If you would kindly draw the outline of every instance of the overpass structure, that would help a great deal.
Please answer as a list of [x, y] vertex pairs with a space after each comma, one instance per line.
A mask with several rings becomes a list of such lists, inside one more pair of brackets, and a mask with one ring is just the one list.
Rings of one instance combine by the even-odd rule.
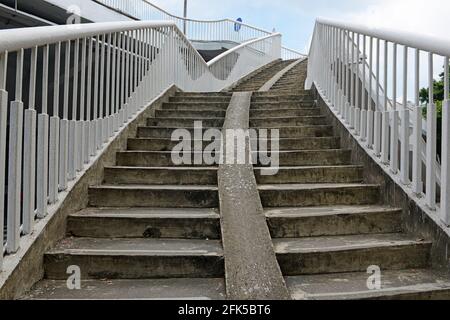
[[[448, 298], [450, 294], [448, 255], [450, 214], [449, 45], [441, 39], [318, 18], [307, 57], [282, 47], [282, 35], [229, 20], [203, 21], [178, 18], [145, 1], [91, 1], [89, 5], [108, 10], [107, 22], [94, 21], [86, 13], [81, 24], [59, 25], [64, 18], [65, 1], [44, 1], [61, 15], [44, 10], [38, 20], [28, 13], [30, 2], [15, 11], [14, 19], [29, 27], [0, 30], [0, 195], [0, 228], [6, 239], [0, 243], [0, 298], [53, 299], [102, 299], [206, 298], [215, 299], [419, 299]], [[436, 61], [443, 62], [445, 84], [442, 119], [438, 120], [433, 88]], [[419, 99], [420, 73], [427, 69], [430, 99], [424, 119]], [[207, 62], [199, 51], [213, 48], [218, 42], [224, 50]], [[223, 162], [226, 154], [243, 151], [243, 163]], [[245, 133], [243, 142], [234, 151], [235, 136], [228, 137], [228, 131]], [[382, 274], [379, 282], [369, 283], [367, 273]], [[12, 7], [6, 0], [1, 17]]]

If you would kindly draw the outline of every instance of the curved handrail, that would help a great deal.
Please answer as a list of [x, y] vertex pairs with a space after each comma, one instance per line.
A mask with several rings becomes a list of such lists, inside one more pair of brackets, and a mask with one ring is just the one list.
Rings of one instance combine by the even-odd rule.
[[[150, 6], [161, 13], [180, 22], [188, 22], [210, 24], [214, 24], [227, 23], [240, 25], [242, 27], [246, 27], [254, 31], [256, 31], [266, 35], [274, 34], [275, 33], [245, 23], [226, 18], [227, 19], [211, 20], [206, 20], [186, 18], [172, 14], [156, 5], [146, 0], [138, 0]], [[112, 0], [93, 0], [102, 5], [127, 15], [132, 18], [137, 20], [137, 17], [133, 17], [130, 12], [126, 12], [124, 6], [121, 7], [117, 1], [113, 1], [113, 4], [108, 2]], [[283, 54], [282, 53], [283, 58], [290, 59], [296, 59], [305, 57], [306, 55], [295, 50], [287, 48], [282, 46]], [[245, 42], [250, 39], [244, 39]], [[227, 34], [224, 31], [223, 34]], [[256, 37], [260, 39], [260, 36]]]
[[245, 47], [247, 47], [255, 43], [268, 39], [277, 37], [281, 37], [281, 33], [275, 33], [261, 38], [248, 41], [224, 52], [208, 62], [208, 66], [214, 65], [216, 63], [228, 55], [229, 55]]
[[[281, 34], [275, 34], [247, 41], [208, 64], [173, 21], [131, 21], [127, 22], [111, 22], [0, 30], [0, 194], [7, 194], [6, 207], [4, 197], [0, 197], [0, 234], [3, 234], [3, 214], [8, 222], [6, 247], [0, 240], [0, 269], [4, 250], [9, 254], [17, 252], [20, 246], [21, 236], [30, 234], [37, 220], [46, 216], [50, 205], [60, 206], [60, 193], [69, 189], [69, 182], [77, 178], [86, 167], [92, 165], [96, 156], [122, 127], [126, 126], [136, 114], [169, 88], [175, 85], [181, 90], [199, 92], [216, 92], [228, 87], [243, 77], [268, 63], [281, 57]], [[26, 84], [29, 88], [26, 98], [23, 91]], [[15, 72], [9, 72], [14, 67]]]
[[421, 34], [404, 31], [402, 31], [386, 28], [370, 27], [359, 24], [347, 22], [342, 22], [335, 20], [322, 18], [318, 18], [317, 23], [347, 30], [375, 38], [386, 40], [386, 41], [432, 53], [443, 56], [450, 56], [450, 39], [442, 38], [431, 35]]

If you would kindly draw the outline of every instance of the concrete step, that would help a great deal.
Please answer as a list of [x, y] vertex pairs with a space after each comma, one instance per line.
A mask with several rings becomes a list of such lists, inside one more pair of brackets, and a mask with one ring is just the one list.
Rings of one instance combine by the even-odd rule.
[[178, 96], [178, 95], [174, 97], [170, 97], [169, 102], [181, 103], [185, 102], [198, 103], [212, 102], [229, 103], [231, 96]]
[[[193, 123], [191, 128], [187, 127], [160, 127], [154, 126], [138, 127], [137, 132], [137, 137], [140, 138], [150, 138], [167, 139], [171, 139], [173, 133], [177, 130], [181, 129], [189, 131], [191, 134], [193, 138], [194, 134], [194, 130]], [[217, 129], [221, 130], [222, 128], [223, 127], [219, 127], [215, 128], [203, 128], [202, 132], [204, 133], [206, 131], [210, 129]]]
[[294, 300], [359, 300], [363, 299], [378, 300], [446, 300], [450, 299], [450, 283], [448, 275], [428, 269], [409, 269], [407, 270], [382, 270], [381, 285], [381, 289], [377, 290], [369, 290], [367, 283], [369, 275], [365, 272], [299, 276], [286, 278], [286, 282]]
[[[180, 141], [172, 141], [169, 137], [168, 139], [158, 138], [136, 138], [132, 139], [128, 139], [128, 150], [133, 151], [172, 151], [176, 146], [180, 144]], [[195, 148], [195, 144], [198, 143], [202, 145], [203, 149], [208, 146], [212, 143], [211, 141], [197, 140], [190, 140], [190, 144], [193, 151]]]
[[211, 108], [215, 108], [215, 110], [220, 110], [227, 109], [229, 105], [229, 103], [225, 102], [218, 102], [220, 103], [212, 102], [202, 102], [204, 103], [188, 102], [176, 103], [170, 102], [172, 103], [163, 103], [162, 109], [164, 110], [169, 109], [175, 109], [179, 107], [184, 107], [188, 108], [192, 110], [202, 110], [200, 109], [204, 107]]
[[80, 212], [73, 214], [68, 217], [67, 230], [69, 236], [78, 237], [101, 238], [127, 238], [196, 239], [205, 239], [220, 240], [220, 216], [217, 210], [211, 209], [163, 209], [141, 208], [107, 208], [101, 209], [89, 208]]
[[[305, 137], [303, 138], [283, 138], [279, 139], [279, 149], [282, 151], [305, 150], [311, 150], [334, 149], [340, 149], [340, 138], [336, 137]], [[262, 150], [263, 146], [266, 146], [270, 150], [273, 142], [269, 139], [261, 139], [258, 142]]]
[[292, 95], [282, 95], [270, 94], [262, 95], [254, 93], [252, 97], [252, 102], [277, 102], [284, 101], [305, 102], [313, 102], [313, 98], [312, 96], [308, 94]]
[[312, 207], [338, 205], [369, 205], [378, 204], [380, 196], [380, 187], [376, 185], [350, 184], [286, 184], [284, 185], [262, 185], [258, 186], [259, 192], [263, 206], [267, 208], [286, 207]]
[[314, 103], [312, 102], [269, 102], [255, 102], [251, 104], [251, 111], [256, 110], [262, 110], [266, 109], [273, 110], [284, 109], [307, 108], [311, 108], [315, 107]]
[[232, 93], [226, 92], [177, 92], [176, 95], [178, 97], [201, 97], [199, 98], [208, 97], [230, 97], [231, 99]]
[[82, 279], [144, 279], [167, 278], [215, 278], [224, 276], [223, 253], [220, 241], [213, 240], [145, 239], [110, 239], [88, 238], [66, 238], [44, 256], [45, 279], [62, 280], [67, 279], [67, 268], [74, 265], [79, 266], [82, 272]]
[[299, 91], [295, 94], [293, 94], [281, 95], [274, 92], [269, 91], [263, 92], [254, 92], [253, 94], [253, 98], [258, 99], [261, 97], [265, 98], [270, 97], [282, 97], [283, 99], [290, 96], [301, 97], [307, 96], [312, 97], [312, 91], [310, 90], [297, 90]]
[[[216, 166], [219, 164], [209, 164], [205, 163], [203, 158], [204, 154], [201, 152], [189, 152], [186, 157], [186, 158], [190, 160], [190, 163], [175, 164], [173, 157], [173, 153], [170, 151], [125, 151], [123, 152], [118, 152], [116, 156], [117, 162], [117, 166], [134, 167], [174, 167], [179, 166], [183, 167], [190, 166], [199, 167], [197, 166], [204, 167]], [[197, 155], [201, 160], [200, 165], [194, 162]]]
[[402, 231], [402, 210], [396, 208], [380, 206], [329, 206], [327, 207], [287, 208], [277, 208], [264, 210], [266, 215], [270, 231], [273, 238], [296, 238], [309, 237], [332, 236], [373, 234], [388, 233], [397, 233]]
[[183, 118], [198, 118], [202, 119], [207, 118], [224, 118], [226, 114], [226, 111], [206, 111], [186, 110], [182, 111], [178, 110], [156, 110], [156, 118], [176, 118], [174, 117]]
[[[302, 138], [285, 138], [279, 139], [279, 149], [284, 151], [293, 150], [310, 150], [333, 149], [339, 149], [340, 145], [340, 139], [337, 137], [306, 137]], [[128, 150], [133, 151], [172, 151], [175, 147], [181, 143], [178, 141], [173, 141], [169, 138], [165, 139], [161, 138], [135, 138], [131, 139], [128, 139]], [[211, 141], [193, 140], [190, 143], [193, 151], [195, 146], [194, 143], [202, 141], [203, 150], [204, 149], [211, 144]], [[264, 142], [269, 149], [269, 151], [272, 144], [270, 139], [262, 139], [257, 141], [262, 145]]]
[[105, 167], [104, 174], [104, 183], [113, 185], [118, 184], [128, 184], [143, 185], [147, 184], [158, 185], [217, 185], [217, 168], [174, 167], [156, 167], [152, 168], [144, 167]]
[[254, 110], [250, 111], [250, 118], [274, 117], [297, 117], [312, 116], [316, 116], [320, 115], [320, 108], [297, 108], [288, 109], [290, 108], [284, 109], [266, 109]]
[[193, 127], [196, 122], [200, 122], [202, 126], [207, 127], [215, 127], [219, 128], [223, 127], [225, 119], [223, 118], [213, 118], [215, 119], [207, 118], [147, 118], [147, 126], [174, 127]]
[[[123, 151], [116, 154], [117, 166], [136, 167], [161, 167], [184, 166], [210, 166], [219, 165], [219, 163], [211, 164], [204, 161], [204, 154], [201, 152], [189, 152], [183, 160], [189, 160], [189, 163], [176, 164], [173, 159], [173, 152], [169, 151]], [[350, 164], [351, 150], [338, 149], [334, 150], [330, 149], [323, 150], [284, 151], [276, 152], [269, 152], [270, 156], [278, 156], [279, 166], [323, 166], [346, 165]], [[262, 164], [261, 160], [262, 156], [267, 156], [267, 152], [260, 152], [258, 158], [258, 164]], [[194, 163], [196, 157], [201, 158], [201, 163]]]
[[309, 137], [333, 137], [333, 127], [328, 125], [318, 125], [316, 126], [303, 126], [285, 127], [281, 128], [273, 127], [254, 127], [254, 129], [267, 129], [269, 130], [274, 129], [279, 131], [280, 138], [300, 138], [298, 139]]
[[318, 274], [352, 272], [366, 272], [370, 266], [377, 266], [383, 270], [399, 270], [413, 268], [425, 268], [429, 266], [430, 251], [432, 246], [431, 242], [418, 240], [400, 233], [394, 234], [360, 235], [325, 237], [274, 239], [274, 247], [281, 270], [285, 276], [307, 275]]
[[279, 168], [277, 174], [273, 175], [264, 175], [264, 171], [261, 171], [260, 168], [255, 168], [255, 174], [258, 184], [306, 184], [329, 183], [359, 183], [363, 181], [363, 166], [354, 166], [350, 165], [348, 166], [326, 166], [304, 167], [283, 167]]
[[[325, 166], [348, 165], [351, 163], [351, 150], [339, 149], [326, 149], [322, 150], [303, 150], [285, 151], [281, 151], [278, 153], [279, 159], [279, 164], [281, 167], [288, 166]], [[271, 153], [272, 157], [275, 153]]]
[[201, 111], [222, 112], [226, 112], [226, 111], [228, 107], [218, 107], [214, 105], [204, 104], [194, 106], [190, 105], [181, 104], [178, 104], [174, 105], [166, 105], [163, 110], [164, 111], [169, 111], [173, 112], [180, 111], [196, 111], [200, 112]]
[[170, 185], [166, 186], [158, 185], [134, 185], [130, 186], [124, 185], [104, 185], [89, 188], [89, 205], [93, 207], [136, 207], [140, 208], [144, 207], [161, 208], [215, 208], [219, 206], [218, 195], [218, 190], [216, 186], [180, 186]]
[[328, 122], [325, 116], [303, 116], [299, 117], [272, 117], [250, 118], [250, 127], [289, 127], [305, 125], [326, 125]]
[[204, 279], [196, 278], [178, 279], [156, 279], [108, 280], [86, 280], [81, 282], [81, 290], [68, 290], [66, 280], [42, 280], [22, 299], [27, 300], [51, 300], [55, 299], [62, 300], [173, 300], [177, 301], [208, 300], [225, 300], [226, 296], [224, 279], [218, 278]]

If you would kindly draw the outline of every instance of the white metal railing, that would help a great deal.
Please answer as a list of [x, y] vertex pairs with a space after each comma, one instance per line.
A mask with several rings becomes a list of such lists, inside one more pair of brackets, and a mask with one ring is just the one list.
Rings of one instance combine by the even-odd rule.
[[[230, 19], [214, 20], [201, 20], [187, 19], [172, 14], [146, 0], [93, 0], [97, 2], [137, 20], [167, 20], [174, 21], [181, 30], [184, 30], [186, 37], [192, 41], [228, 41], [240, 44], [250, 40], [260, 38], [274, 33], [247, 24]], [[294, 50], [283, 47], [283, 52], [282, 56], [283, 60], [304, 58], [306, 56]]]
[[307, 57], [307, 55], [301, 53], [295, 50], [284, 47], [282, 47], [282, 59], [285, 60], [293, 60], [302, 59]]
[[[135, 114], [173, 84], [186, 91], [220, 91], [262, 66], [281, 57], [281, 34], [273, 34], [245, 43], [222, 55], [207, 64], [174, 23], [157, 21], [149, 22], [134, 21], [15, 29], [0, 31], [0, 196], [0, 234], [3, 234], [4, 219], [6, 219], [6, 245], [0, 240], [0, 268], [3, 256], [2, 252], [13, 253], [19, 249], [21, 236], [29, 234], [37, 220], [45, 217], [49, 211], [49, 205], [57, 205], [60, 192], [67, 190], [69, 181], [73, 180], [89, 165], [104, 146]], [[29, 90], [27, 96], [23, 95], [25, 85]]]
[[[450, 151], [448, 145], [450, 141], [449, 86], [449, 70], [450, 42], [445, 40], [432, 37], [390, 30], [369, 28], [364, 26], [321, 19], [317, 19], [309, 56], [308, 77], [307, 86], [315, 84], [332, 109], [362, 142], [368, 152], [372, 153], [380, 163], [389, 167], [390, 172], [396, 179], [398, 183], [409, 189], [416, 198], [432, 211], [436, 210], [438, 215], [445, 224], [450, 225]], [[437, 120], [436, 107], [433, 95], [433, 77], [437, 59], [442, 59], [445, 72], [445, 88], [442, 121], [442, 156], [441, 171], [437, 170]], [[426, 142], [423, 141], [423, 126], [422, 107], [419, 100], [420, 71], [427, 68], [430, 101], [427, 106], [426, 129]], [[413, 109], [407, 98], [413, 87], [414, 105]], [[414, 77], [410, 77], [411, 59]], [[440, 180], [440, 199], [439, 196], [437, 180]], [[426, 62], [422, 61], [421, 55], [427, 55]], [[409, 150], [412, 144], [412, 154]], [[440, 179], [435, 176], [440, 173]], [[422, 157], [423, 151], [427, 156]], [[424, 167], [426, 175], [422, 173]]]

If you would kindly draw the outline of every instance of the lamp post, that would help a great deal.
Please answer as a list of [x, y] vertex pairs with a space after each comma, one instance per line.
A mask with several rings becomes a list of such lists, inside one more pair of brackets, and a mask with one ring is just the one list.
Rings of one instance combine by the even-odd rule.
[[183, 31], [186, 36], [187, 23], [186, 21], [187, 15], [187, 0], [184, 0], [184, 11], [183, 18], [184, 16]]

